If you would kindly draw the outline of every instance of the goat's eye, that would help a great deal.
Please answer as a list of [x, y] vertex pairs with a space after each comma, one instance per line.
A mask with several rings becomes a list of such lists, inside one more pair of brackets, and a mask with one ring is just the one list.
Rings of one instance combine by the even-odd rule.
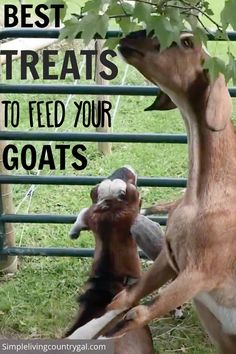
[[154, 48], [156, 51], [160, 51], [160, 44], [156, 44]]
[[188, 49], [190, 48], [194, 48], [194, 46], [193, 42], [190, 38], [186, 38], [181, 41], [183, 47]]

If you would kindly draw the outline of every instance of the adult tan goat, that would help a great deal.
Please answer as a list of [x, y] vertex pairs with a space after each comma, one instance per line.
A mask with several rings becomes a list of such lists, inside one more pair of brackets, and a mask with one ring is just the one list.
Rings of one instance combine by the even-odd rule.
[[[142, 298], [172, 279], [171, 283], [166, 287], [154, 301], [147, 306], [140, 305], [131, 309], [109, 334], [121, 334], [131, 329], [137, 328], [163, 315], [193, 298], [197, 312], [202, 323], [220, 352], [224, 354], [236, 354], [236, 140], [234, 128], [231, 121], [232, 105], [223, 74], [219, 74], [215, 81], [211, 80], [207, 72], [202, 65], [208, 56], [201, 44], [195, 41], [191, 34], [185, 33], [181, 35], [179, 43], [175, 43], [161, 52], [158, 39], [148, 37], [145, 31], [138, 31], [121, 40], [120, 51], [129, 64], [134, 66], [148, 79], [162, 89], [162, 103], [165, 101], [169, 108], [178, 107], [184, 120], [188, 136], [189, 154], [189, 168], [187, 188], [184, 195], [169, 213], [166, 235], [165, 246], [149, 271], [145, 273], [137, 284], [123, 291], [116, 297], [108, 309], [130, 309]], [[154, 106], [158, 110], [158, 101]]]

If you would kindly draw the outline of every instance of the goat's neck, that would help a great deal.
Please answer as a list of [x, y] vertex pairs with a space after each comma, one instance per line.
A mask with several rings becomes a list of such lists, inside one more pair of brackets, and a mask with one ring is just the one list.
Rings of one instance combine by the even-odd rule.
[[93, 264], [92, 269], [92, 275], [99, 275], [109, 273], [114, 275], [114, 278], [121, 277], [132, 277], [136, 278], [140, 277], [140, 263], [136, 245], [134, 241], [130, 235], [127, 235], [126, 242], [120, 243], [118, 234], [116, 238], [113, 235], [113, 240], [117, 238], [117, 242], [113, 244], [107, 241], [110, 235], [106, 238], [103, 234], [104, 240], [103, 242], [101, 237], [97, 237]]
[[[188, 203], [196, 203], [196, 201], [203, 200], [209, 202], [212, 195], [217, 195], [218, 199], [223, 198], [227, 194], [233, 193], [231, 189], [236, 190], [236, 140], [234, 128], [229, 116], [225, 130], [216, 132], [209, 129], [206, 124], [203, 103], [206, 97], [197, 97], [192, 105], [188, 99], [182, 97], [178, 97], [172, 94], [174, 93], [166, 91], [179, 108], [184, 120], [186, 127], [188, 139], [188, 150], [189, 160], [188, 183], [185, 195], [185, 201]], [[203, 94], [207, 96], [207, 89]]]
[[181, 108], [181, 112], [185, 122], [188, 138], [189, 167], [188, 178], [188, 184], [186, 194], [186, 198], [188, 202], [195, 202], [201, 198], [205, 200], [210, 198], [211, 195], [218, 195], [218, 199], [226, 192], [228, 187], [232, 186], [232, 180], [236, 188], [236, 141], [234, 129], [229, 116], [229, 120], [225, 129], [217, 132], [211, 130], [206, 126], [205, 117], [199, 117], [194, 109], [190, 105]]
[[[112, 228], [106, 231], [96, 235], [96, 239], [95, 254], [94, 253], [92, 268], [85, 293], [79, 298], [80, 306], [80, 311], [77, 319], [73, 326], [67, 331], [66, 336], [70, 335], [77, 329], [94, 318], [100, 317], [105, 313], [107, 305], [111, 302], [113, 297], [123, 289], [125, 285], [124, 283], [126, 277], [135, 278], [139, 278], [141, 275], [140, 262], [137, 250], [137, 247], [128, 230], [124, 235], [124, 230], [118, 230], [117, 226], [117, 233], [111, 235]], [[124, 237], [121, 239], [121, 234]]]
[[[105, 235], [103, 233], [102, 237], [96, 237], [96, 244], [94, 258], [87, 289], [80, 299], [81, 306], [78, 318], [73, 327], [67, 332], [67, 336], [74, 332], [78, 327], [82, 326], [93, 318], [102, 316], [105, 312], [107, 306], [111, 301], [113, 297], [124, 288], [124, 283], [123, 281], [125, 277], [138, 278], [140, 277], [140, 263], [136, 246], [130, 235], [127, 235], [128, 240], [121, 245], [121, 241], [116, 244], [111, 244], [109, 234]], [[119, 241], [119, 235], [117, 235], [117, 241]]]

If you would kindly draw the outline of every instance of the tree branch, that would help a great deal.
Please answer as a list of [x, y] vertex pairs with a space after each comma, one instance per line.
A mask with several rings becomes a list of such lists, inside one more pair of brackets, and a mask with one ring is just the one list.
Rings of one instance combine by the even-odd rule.
[[[179, 0], [179, 1], [187, 6], [188, 6], [189, 9], [193, 9], [200, 12], [200, 13], [213, 23], [218, 29], [218, 30], [222, 31], [222, 27], [210, 16], [203, 10], [199, 7], [195, 5], [192, 5], [188, 2], [184, 0]], [[199, 1], [198, 5], [200, 3]]]
[[208, 34], [212, 34], [209, 30], [200, 19], [197, 15], [192, 15], [195, 16], [196, 16], [199, 22], [204, 29]]
[[155, 6], [158, 7], [158, 5], [148, 1], [144, 0], [130, 0], [130, 1], [142, 3], [147, 4], [151, 6]]
[[119, 2], [123, 11], [126, 16], [128, 15], [128, 14], [125, 9], [124, 6], [123, 1], [121, 0], [117, 1]]

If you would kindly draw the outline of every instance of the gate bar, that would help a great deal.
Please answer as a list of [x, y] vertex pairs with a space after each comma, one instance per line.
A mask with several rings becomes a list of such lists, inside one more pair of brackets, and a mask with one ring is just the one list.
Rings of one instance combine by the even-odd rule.
[[58, 256], [65, 257], [63, 256], [83, 257], [92, 257], [94, 253], [94, 249], [83, 248], [57, 248], [49, 247], [51, 248], [41, 247], [7, 247], [2, 250], [0, 254], [7, 255], [31, 256]]
[[[90, 248], [58, 248], [50, 247], [52, 248], [36, 247], [8, 247], [4, 249], [3, 249], [1, 253], [1, 254], [5, 255], [9, 255], [14, 256], [12, 255], [25, 256], [53, 256], [66, 257], [70, 256], [75, 257], [93, 257], [94, 253], [94, 249]], [[138, 251], [141, 258], [147, 259], [147, 256], [142, 251]]]
[[[50, 185], [88, 185], [86, 186], [94, 185], [99, 183], [108, 177], [76, 176], [78, 177], [70, 176], [28, 176], [14, 175], [10, 176], [6, 175], [2, 175], [0, 178], [0, 183], [11, 184], [27, 184]], [[138, 186], [153, 187], [174, 187], [185, 188], [187, 181], [185, 178], [167, 178], [145, 177], [139, 177], [138, 180]]]
[[[3, 29], [0, 32], [0, 39], [13, 38], [17, 37], [20, 38], [58, 38], [60, 34], [60, 30], [56, 29]], [[106, 38], [117, 38], [122, 37], [123, 33], [121, 31], [117, 30], [111, 30], [106, 33]], [[227, 33], [228, 37], [231, 41], [235, 41], [236, 39], [236, 32], [232, 31], [228, 31]], [[211, 42], [212, 41], [216, 40], [216, 32], [210, 32], [212, 33], [207, 33], [208, 38]], [[102, 39], [101, 36], [97, 35], [93, 38], [96, 39]], [[78, 39], [82, 38], [81, 37], [81, 33], [78, 33], [76, 37]], [[217, 41], [225, 41], [225, 39], [218, 39], [217, 37]]]
[[[0, 222], [3, 223], [7, 222], [14, 223], [38, 223], [43, 224], [41, 223], [60, 224], [72, 224], [76, 221], [77, 215], [60, 215], [38, 214], [3, 214], [1, 215], [0, 216]], [[167, 220], [167, 216], [154, 216], [150, 217], [147, 217], [151, 220], [160, 224], [161, 225], [166, 225]]]
[[90, 95], [117, 95], [150, 96], [156, 96], [160, 91], [156, 86], [151, 87], [143, 86], [131, 86], [112, 85], [108, 86], [98, 85], [78, 85], [62, 84], [64, 85], [56, 84], [0, 84], [0, 93], [4, 93], [35, 94], [57, 94]]
[[[90, 95], [112, 95], [147, 96], [156, 96], [160, 91], [160, 89], [154, 86], [149, 87], [145, 86], [134, 86], [128, 85], [124, 86], [118, 85], [103, 86], [99, 85], [71, 85], [67, 84], [61, 85], [35, 84], [0, 84], [0, 93], [17, 94], [57, 94]], [[229, 89], [230, 97], [236, 97], [236, 88], [234, 87]]]
[[0, 140], [11, 140], [34, 141], [63, 141], [78, 142], [82, 141], [87, 142], [115, 142], [138, 143], [164, 143], [183, 144], [187, 144], [187, 136], [184, 134], [151, 134], [147, 133], [141, 134], [119, 133], [65, 133], [38, 132], [10, 131], [0, 132]]

